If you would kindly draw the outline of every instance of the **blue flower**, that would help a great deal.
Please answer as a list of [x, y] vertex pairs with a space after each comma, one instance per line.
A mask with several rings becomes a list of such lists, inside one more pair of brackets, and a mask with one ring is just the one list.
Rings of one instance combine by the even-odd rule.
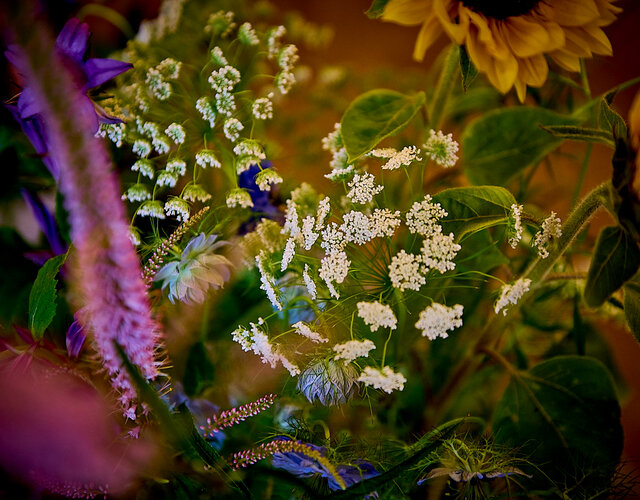
[[[256, 175], [263, 169], [271, 168], [272, 164], [268, 161], [262, 161], [259, 167], [256, 163], [248, 169], [239, 174], [238, 179], [238, 187], [245, 189], [250, 194], [253, 204], [251, 211], [257, 214], [256, 220], [265, 217], [281, 222], [283, 221], [283, 214], [274, 203], [273, 188], [269, 191], [261, 191], [255, 181]], [[246, 227], [244, 232], [248, 232], [250, 228]]]

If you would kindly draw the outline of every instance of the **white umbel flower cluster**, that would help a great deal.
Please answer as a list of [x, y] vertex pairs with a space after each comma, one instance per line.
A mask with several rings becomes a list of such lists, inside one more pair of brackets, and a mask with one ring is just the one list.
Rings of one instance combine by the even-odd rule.
[[347, 276], [351, 262], [349, 261], [345, 252], [337, 252], [325, 256], [321, 261], [321, 266], [319, 272], [320, 278], [324, 280], [332, 296], [338, 299], [339, 295], [333, 286], [333, 282], [342, 283]]
[[414, 202], [411, 208], [406, 214], [406, 223], [411, 233], [416, 233], [424, 236], [428, 236], [435, 232], [440, 227], [438, 222], [441, 218], [445, 217], [449, 214], [441, 207], [440, 203], [433, 203], [431, 196], [427, 194], [421, 202]]
[[[501, 289], [501, 294], [495, 305], [495, 313], [498, 313], [510, 304], [516, 304], [521, 297], [528, 291], [531, 283], [531, 279], [520, 278], [513, 284], [506, 284]], [[502, 313], [506, 316], [508, 310], [505, 309]]]
[[384, 186], [376, 184], [374, 175], [365, 172], [361, 174], [355, 174], [352, 180], [347, 185], [352, 189], [347, 193], [347, 197], [351, 199], [353, 203], [364, 204], [371, 202], [374, 196], [381, 192]]
[[463, 310], [463, 306], [458, 304], [452, 307], [448, 307], [439, 303], [435, 303], [427, 307], [420, 313], [418, 322], [414, 325], [422, 331], [422, 335], [428, 337], [431, 341], [439, 337], [444, 338], [448, 337], [447, 331], [461, 327], [463, 323], [462, 318]]
[[377, 302], [357, 302], [358, 315], [370, 328], [372, 332], [377, 331], [380, 327], [389, 328], [392, 330], [396, 329], [397, 325], [397, 319], [391, 307], [388, 305]]
[[309, 294], [312, 300], [316, 300], [317, 296], [317, 290], [316, 285], [309, 273], [309, 268], [308, 264], [305, 264], [303, 274], [303, 278]]
[[380, 389], [390, 394], [395, 390], [403, 390], [406, 379], [401, 373], [394, 372], [389, 366], [386, 366], [381, 370], [371, 367], [365, 367], [358, 379], [359, 382], [363, 382], [366, 386], [371, 386], [375, 389]]
[[353, 340], [340, 344], [334, 345], [333, 350], [336, 352], [335, 359], [343, 359], [346, 364], [360, 357], [367, 357], [370, 351], [376, 348], [375, 344], [370, 340], [368, 339], [363, 341]]
[[552, 211], [549, 217], [548, 217], [542, 222], [541, 229], [535, 235], [533, 246], [537, 248], [539, 256], [543, 259], [547, 258], [549, 254], [547, 247], [548, 244], [552, 238], [558, 238], [562, 236], [561, 224], [561, 220], [556, 216], [556, 212]]
[[445, 168], [449, 168], [454, 166], [458, 159], [457, 153], [459, 146], [457, 142], [452, 137], [451, 133], [445, 135], [440, 131], [436, 131], [431, 129], [429, 133], [429, 137], [423, 146], [423, 149], [425, 153], [429, 158]]
[[400, 217], [400, 211], [391, 212], [388, 208], [382, 209], [375, 209], [370, 217], [370, 228], [373, 237], [392, 237], [396, 228], [400, 226], [401, 222]]
[[291, 326], [296, 330], [296, 333], [309, 339], [315, 343], [324, 343], [328, 342], [328, 339], [324, 337], [317, 332], [313, 331], [308, 325], [301, 321], [299, 321]]
[[293, 376], [300, 374], [299, 368], [280, 353], [273, 347], [265, 333], [254, 323], [250, 323], [251, 328], [250, 332], [240, 325], [232, 334], [233, 340], [238, 343], [245, 352], [250, 350], [260, 357], [262, 362], [271, 366], [274, 369], [279, 361], [289, 372]]
[[454, 234], [445, 235], [441, 232], [441, 228], [438, 226], [440, 230], [433, 233], [424, 240], [421, 251], [422, 253], [422, 261], [425, 265], [425, 270], [436, 269], [441, 273], [445, 273], [446, 271], [455, 269], [455, 264], [453, 260], [462, 246], [454, 242]]
[[369, 155], [377, 158], [389, 159], [381, 168], [385, 170], [395, 170], [405, 166], [410, 166], [413, 162], [422, 160], [423, 159], [419, 156], [421, 152], [416, 146], [408, 146], [399, 151], [393, 148], [389, 148], [375, 149], [370, 152]]
[[264, 264], [265, 254], [262, 250], [255, 258], [256, 263], [261, 276], [261, 284], [260, 288], [265, 291], [274, 308], [282, 311], [283, 306], [278, 297], [277, 297], [275, 281], [273, 277], [265, 268]]
[[392, 257], [389, 267], [389, 276], [394, 287], [403, 291], [407, 289], [415, 290], [419, 290], [421, 286], [426, 283], [426, 279], [421, 273], [421, 258], [412, 254], [407, 254], [403, 249], [398, 254]]
[[253, 207], [253, 202], [249, 193], [245, 190], [241, 188], [235, 188], [229, 192], [226, 198], [226, 203], [229, 208], [234, 208], [239, 206], [245, 208], [249, 208]]
[[515, 249], [522, 237], [523, 229], [521, 219], [521, 214], [524, 206], [516, 204], [512, 204], [510, 208], [511, 208], [510, 217], [509, 216], [510, 224], [509, 232], [510, 234], [509, 243], [511, 247]]
[[343, 223], [340, 227], [340, 229], [344, 235], [345, 241], [354, 243], [358, 245], [363, 245], [370, 241], [373, 237], [373, 233], [370, 226], [371, 226], [369, 217], [364, 213], [357, 211], [351, 211], [343, 215]]
[[284, 272], [287, 268], [289, 264], [292, 260], [295, 254], [295, 250], [296, 238], [289, 237], [287, 241], [284, 248], [281, 262], [281, 271]]

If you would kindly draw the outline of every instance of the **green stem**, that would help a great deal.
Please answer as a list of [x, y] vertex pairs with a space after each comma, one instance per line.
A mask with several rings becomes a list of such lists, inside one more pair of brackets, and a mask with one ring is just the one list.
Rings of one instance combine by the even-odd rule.
[[429, 114], [429, 124], [431, 128], [438, 130], [442, 121], [444, 110], [453, 88], [453, 82], [458, 73], [459, 63], [459, 48], [454, 44], [450, 47], [446, 56], [442, 70], [430, 105]]
[[536, 259], [523, 276], [530, 279], [533, 283], [533, 287], [539, 286], [557, 261], [566, 251], [592, 215], [602, 206], [607, 206], [609, 203], [611, 183], [608, 181], [597, 187], [588, 194], [578, 206], [576, 206], [567, 219], [562, 229], [562, 236], [556, 240], [556, 243], [550, 252], [549, 256], [545, 259]]

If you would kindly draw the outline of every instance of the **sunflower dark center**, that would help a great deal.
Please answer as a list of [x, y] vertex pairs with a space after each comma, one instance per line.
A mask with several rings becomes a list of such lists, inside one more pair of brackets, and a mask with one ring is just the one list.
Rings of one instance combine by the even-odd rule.
[[484, 15], [489, 18], [499, 19], [501, 20], [513, 16], [518, 16], [529, 13], [541, 0], [463, 0], [463, 4], [476, 12]]

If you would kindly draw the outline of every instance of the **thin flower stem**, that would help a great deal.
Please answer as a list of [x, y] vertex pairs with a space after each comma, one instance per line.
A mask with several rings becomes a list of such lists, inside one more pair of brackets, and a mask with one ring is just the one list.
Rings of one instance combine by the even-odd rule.
[[382, 361], [381, 361], [383, 368], [385, 365], [385, 361], [386, 357], [387, 347], [392, 335], [393, 332], [394, 331], [390, 329], [389, 334], [386, 341], [385, 342], [383, 350], [382, 359]]
[[446, 56], [443, 66], [429, 109], [429, 124], [432, 129], [439, 130], [442, 120], [444, 111], [453, 87], [453, 83], [458, 73], [459, 63], [459, 50], [456, 44], [452, 44]]

